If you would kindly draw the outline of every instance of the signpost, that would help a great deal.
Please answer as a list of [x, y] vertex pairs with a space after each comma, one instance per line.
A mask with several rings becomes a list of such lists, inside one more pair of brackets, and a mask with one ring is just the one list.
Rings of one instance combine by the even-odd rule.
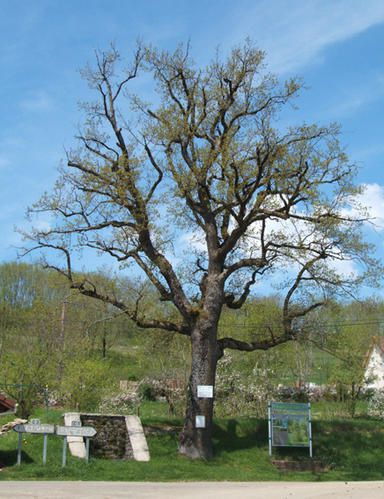
[[78, 437], [82, 437], [86, 439], [86, 461], [89, 462], [89, 439], [96, 435], [97, 431], [92, 427], [86, 427], [79, 426], [78, 422], [74, 420], [74, 424], [71, 426], [56, 426], [56, 435], [64, 437], [63, 442], [62, 467], [66, 466], [67, 444], [67, 436]]
[[310, 456], [312, 458], [312, 436], [311, 415], [310, 404], [298, 403], [288, 403], [270, 402], [268, 406], [269, 447], [269, 454], [272, 455], [272, 446], [287, 447], [308, 447]]
[[16, 424], [13, 429], [18, 433], [17, 465], [21, 465], [21, 454], [23, 434], [25, 433], [34, 434], [41, 434], [44, 436], [43, 451], [43, 464], [46, 465], [47, 451], [47, 440], [48, 434], [52, 434], [56, 433], [56, 435], [64, 437], [63, 447], [62, 466], [66, 466], [67, 440], [68, 436], [84, 437], [86, 440], [86, 460], [89, 461], [89, 439], [98, 433], [93, 427], [80, 427], [81, 423], [75, 420], [73, 426], [56, 426], [52, 424], [41, 424], [39, 419], [32, 419], [28, 424]]
[[59, 436], [76, 436], [80, 437], [89, 438], [95, 436], [97, 432], [96, 432], [95, 428], [91, 427], [66, 426], [57, 426], [56, 429], [56, 434]]
[[21, 453], [22, 445], [23, 433], [38, 434], [42, 434], [44, 438], [43, 441], [43, 464], [46, 465], [47, 451], [47, 442], [48, 434], [53, 434], [55, 431], [55, 426], [52, 424], [41, 424], [39, 419], [32, 419], [29, 423], [25, 424], [18, 424], [13, 428], [18, 434], [18, 444], [17, 461], [17, 465], [21, 465]]

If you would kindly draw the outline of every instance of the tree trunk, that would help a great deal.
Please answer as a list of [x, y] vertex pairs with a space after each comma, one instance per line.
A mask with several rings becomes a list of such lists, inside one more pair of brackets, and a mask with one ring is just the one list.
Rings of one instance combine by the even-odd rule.
[[[191, 336], [192, 358], [191, 372], [188, 386], [187, 401], [187, 405], [184, 426], [179, 439], [179, 452], [184, 455], [190, 458], [195, 458], [210, 459], [213, 455], [212, 433], [213, 421], [213, 412], [214, 398], [204, 397], [198, 397], [198, 385], [211, 386], [214, 391], [216, 369], [218, 358], [216, 335], [216, 327], [214, 331], [194, 331]], [[201, 423], [205, 424], [205, 427], [197, 427], [197, 420]]]

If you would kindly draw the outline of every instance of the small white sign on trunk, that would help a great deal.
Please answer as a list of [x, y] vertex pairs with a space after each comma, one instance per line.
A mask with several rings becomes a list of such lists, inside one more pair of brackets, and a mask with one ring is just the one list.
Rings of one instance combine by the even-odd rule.
[[195, 422], [196, 429], [197, 428], [204, 428], [206, 427], [205, 420], [205, 416], [203, 415], [196, 415]]
[[213, 386], [211, 385], [198, 385], [197, 388], [197, 394], [198, 398], [213, 398]]

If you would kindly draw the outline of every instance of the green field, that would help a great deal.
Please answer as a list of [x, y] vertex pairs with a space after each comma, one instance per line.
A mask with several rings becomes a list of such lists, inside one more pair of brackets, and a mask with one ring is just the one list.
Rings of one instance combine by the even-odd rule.
[[[22, 466], [16, 466], [17, 434], [13, 431], [0, 437], [0, 462], [2, 466], [0, 480], [118, 480], [137, 481], [218, 480], [243, 481], [266, 480], [379, 480], [384, 478], [384, 423], [366, 418], [327, 420], [317, 419], [322, 411], [314, 409], [314, 414], [318, 414], [313, 423], [314, 445], [314, 457], [329, 466], [330, 470], [322, 473], [302, 472], [280, 472], [273, 465], [268, 454], [267, 433], [267, 421], [254, 418], [245, 418], [217, 420], [214, 428], [215, 456], [211, 462], [192, 461], [177, 455], [177, 434], [182, 420], [154, 414], [164, 414], [165, 405], [153, 404], [143, 408], [143, 426], [157, 427], [159, 433], [147, 436], [152, 460], [148, 463], [94, 459], [91, 455], [90, 463], [69, 456], [66, 468], [61, 468], [62, 439], [51, 435], [48, 440], [48, 461], [46, 466], [42, 466], [42, 437], [27, 435], [23, 443]], [[274, 449], [274, 457], [281, 459], [307, 460], [308, 449]], [[44, 422], [61, 423], [61, 411], [46, 412], [41, 410], [35, 414]], [[1, 423], [11, 418], [1, 417]]]

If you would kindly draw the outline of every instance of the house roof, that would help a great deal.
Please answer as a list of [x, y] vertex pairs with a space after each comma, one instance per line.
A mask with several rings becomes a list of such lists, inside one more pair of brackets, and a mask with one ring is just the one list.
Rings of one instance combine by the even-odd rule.
[[377, 347], [378, 345], [380, 349], [384, 354], [384, 337], [379, 337], [381, 338], [377, 338]]
[[13, 400], [8, 398], [4, 395], [0, 394], [0, 405], [8, 410], [12, 410], [15, 409], [16, 401]]
[[384, 353], [384, 337], [378, 337], [376, 336], [372, 338], [371, 346], [369, 350], [370, 355], [372, 351], [372, 350], [374, 347], [378, 347], [381, 352]]
[[364, 362], [364, 368], [366, 369], [368, 365], [369, 361], [370, 358], [375, 347], [378, 347], [381, 353], [384, 354], [384, 337], [380, 337], [374, 336], [372, 339], [370, 346], [366, 354]]

